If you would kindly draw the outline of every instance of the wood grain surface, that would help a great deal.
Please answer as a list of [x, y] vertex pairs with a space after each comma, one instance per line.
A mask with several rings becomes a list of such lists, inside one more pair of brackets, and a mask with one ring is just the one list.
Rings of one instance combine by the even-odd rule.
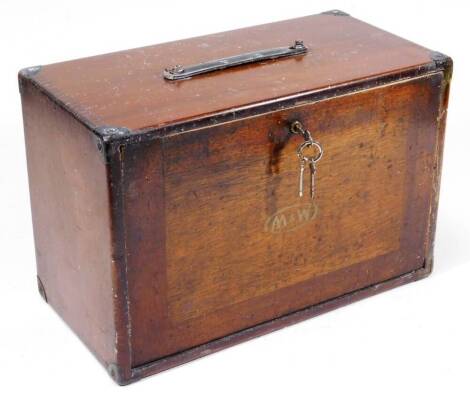
[[111, 235], [112, 235], [107, 176], [107, 168], [97, 149], [96, 138], [81, 124], [31, 85], [24, 87], [22, 98], [30, 193], [38, 275], [47, 301], [91, 349], [104, 365], [116, 362], [113, 286], [113, 275]]
[[[432, 75], [248, 119], [173, 136], [144, 144], [129, 144], [124, 151], [124, 206], [127, 231], [128, 272], [134, 365], [191, 347], [310, 305], [423, 267], [425, 260], [425, 232], [431, 204], [433, 162], [442, 72]], [[265, 229], [271, 216], [292, 206], [309, 204], [309, 197], [298, 198], [298, 161], [295, 151], [302, 139], [289, 133], [289, 123], [300, 119], [326, 150], [317, 171], [316, 216], [293, 230], [274, 232]]]
[[[447, 102], [452, 68], [451, 59], [340, 13], [329, 13], [39, 67], [24, 69], [19, 76], [23, 107], [34, 232], [40, 289], [50, 304], [90, 348], [118, 383], [124, 384], [347, 303], [426, 276], [431, 269]], [[252, 51], [289, 45], [300, 38], [310, 50], [306, 55], [241, 66], [176, 82], [164, 81], [162, 69], [178, 64], [191, 64]], [[302, 138], [289, 132], [290, 124], [299, 119], [325, 149], [317, 168], [315, 200], [298, 196], [299, 161], [295, 152]]]
[[[52, 94], [80, 118], [95, 126], [108, 125], [140, 130], [199, 117], [241, 106], [252, 105], [269, 100], [309, 91], [323, 89], [353, 81], [420, 67], [430, 62], [429, 50], [371, 26], [352, 17], [320, 14], [174, 42], [44, 66], [34, 78], [37, 83]], [[252, 51], [294, 44], [294, 40], [303, 40], [309, 51], [305, 56], [287, 58], [247, 65], [195, 77], [188, 80], [170, 82], [163, 79], [162, 73], [165, 68], [180, 64], [192, 64]]]

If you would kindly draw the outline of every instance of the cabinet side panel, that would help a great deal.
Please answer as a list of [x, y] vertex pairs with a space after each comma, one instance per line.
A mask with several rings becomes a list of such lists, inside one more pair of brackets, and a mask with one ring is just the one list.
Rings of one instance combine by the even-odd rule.
[[440, 185], [444, 146], [444, 141], [446, 126], [446, 121], [453, 64], [451, 58], [446, 57], [440, 85], [440, 99], [439, 112], [437, 118], [437, 142], [435, 148], [432, 166], [433, 168], [432, 183], [431, 200], [427, 233], [426, 246], [426, 275], [432, 271], [434, 260], [434, 245], [439, 198]]
[[114, 362], [115, 354], [114, 346], [115, 334], [113, 306], [110, 215], [106, 165], [98, 150], [96, 139], [90, 131], [30, 84], [23, 82], [22, 99], [31, 204], [36, 253], [38, 277], [44, 288], [47, 301], [104, 364]]

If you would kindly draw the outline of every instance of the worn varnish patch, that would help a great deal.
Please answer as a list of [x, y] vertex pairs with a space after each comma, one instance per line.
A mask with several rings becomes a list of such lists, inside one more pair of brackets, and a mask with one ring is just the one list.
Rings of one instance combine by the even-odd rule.
[[[184, 350], [344, 294], [420, 269], [424, 266], [426, 247], [427, 206], [431, 203], [433, 162], [439, 99], [436, 94], [443, 73], [429, 75], [329, 99], [166, 137], [125, 147], [123, 169], [125, 176], [123, 185], [133, 358], [134, 366]], [[301, 140], [299, 136], [285, 137], [290, 124], [295, 119], [302, 121], [324, 148], [325, 154], [317, 168], [316, 207], [315, 217], [291, 230], [266, 231], [266, 223], [273, 214], [309, 201], [308, 197], [298, 198], [298, 161], [295, 151]]]
[[[308, 196], [301, 199], [297, 195], [298, 161], [295, 150], [298, 144], [297, 136], [285, 145], [277, 161], [278, 170], [266, 173], [266, 162], [273, 162], [262, 141], [277, 116], [270, 115], [236, 125], [237, 132], [229, 136], [221, 129], [207, 130], [206, 144], [208, 156], [188, 155], [176, 146], [192, 139], [191, 135], [173, 136], [167, 155], [165, 194], [169, 200], [166, 208], [167, 226], [168, 294], [169, 316], [173, 324], [203, 316], [228, 306], [388, 253], [398, 250], [403, 217], [406, 170], [406, 150], [409, 114], [403, 111], [410, 98], [402, 93], [400, 101], [389, 103], [376, 92], [363, 94], [359, 107], [353, 105], [357, 98], [348, 96], [334, 102], [340, 116], [351, 121], [347, 126], [339, 124], [327, 132], [315, 129], [319, 112], [333, 103], [321, 103], [302, 108], [304, 122], [312, 125], [315, 136], [324, 145], [325, 155], [318, 167], [316, 206], [316, 218], [300, 225], [273, 232], [264, 230], [272, 202], [276, 201], [280, 220], [291, 220], [302, 211], [288, 209], [309, 201]], [[277, 185], [273, 194], [264, 193], [273, 183]], [[234, 146], [246, 144], [245, 150]], [[408, 91], [409, 87], [402, 87], [403, 93]], [[381, 107], [386, 104], [386, 113]]]

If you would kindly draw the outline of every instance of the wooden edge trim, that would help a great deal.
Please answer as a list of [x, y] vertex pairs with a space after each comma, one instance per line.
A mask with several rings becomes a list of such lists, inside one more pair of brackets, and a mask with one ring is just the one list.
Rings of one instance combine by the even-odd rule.
[[122, 384], [131, 379], [132, 375], [131, 370], [132, 364], [131, 331], [129, 309], [127, 270], [126, 243], [126, 230], [123, 212], [124, 206], [124, 199], [122, 193], [123, 188], [122, 184], [123, 180], [123, 156], [124, 152], [122, 147], [114, 150], [110, 158], [109, 165], [107, 165], [108, 171], [109, 202], [111, 219], [112, 245], [112, 258], [111, 263], [112, 273], [114, 309], [115, 345], [116, 358], [114, 363], [107, 365], [107, 370], [109, 374], [118, 384]]
[[217, 112], [211, 114], [185, 120], [178, 123], [167, 124], [156, 127], [151, 126], [146, 128], [135, 130], [129, 130], [118, 125], [98, 125], [93, 123], [73, 109], [65, 102], [56, 96], [38, 81], [36, 76], [41, 70], [40, 66], [30, 67], [20, 71], [18, 75], [20, 91], [22, 93], [24, 84], [28, 82], [32, 84], [55, 103], [69, 113], [106, 144], [117, 145], [133, 143], [165, 137], [181, 132], [191, 131], [211, 125], [215, 125], [256, 115], [262, 113], [285, 109], [307, 102], [316, 101], [380, 86], [399, 81], [416, 77], [443, 70], [447, 73], [452, 73], [452, 58], [438, 52], [429, 51], [429, 62], [398, 71], [378, 75], [320, 89], [278, 98], [271, 101], [265, 101], [261, 104], [251, 104], [227, 111]]
[[443, 75], [441, 85], [440, 99], [437, 117], [437, 125], [436, 129], [437, 135], [436, 143], [433, 158], [432, 188], [426, 233], [425, 256], [425, 268], [432, 272], [433, 267], [433, 255], [439, 200], [444, 145], [446, 122], [450, 86], [452, 75], [452, 59], [445, 56], [445, 68], [441, 71]]
[[425, 267], [367, 287], [332, 299], [288, 314], [209, 342], [205, 344], [180, 352], [131, 369], [130, 377], [121, 379], [117, 381], [120, 385], [125, 385], [143, 378], [216, 352], [232, 346], [294, 324], [311, 318], [351, 303], [385, 291], [426, 277], [430, 274], [432, 263], [426, 263]]

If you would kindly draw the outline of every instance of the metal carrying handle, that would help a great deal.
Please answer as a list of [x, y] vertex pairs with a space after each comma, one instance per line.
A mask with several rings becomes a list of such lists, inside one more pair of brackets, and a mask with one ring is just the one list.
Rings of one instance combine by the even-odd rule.
[[305, 54], [309, 50], [305, 46], [302, 41], [295, 41], [294, 45], [287, 47], [274, 48], [237, 55], [207, 62], [183, 67], [185, 66], [178, 65], [163, 71], [163, 77], [168, 80], [176, 80], [187, 79], [193, 76], [240, 65], [290, 56]]

